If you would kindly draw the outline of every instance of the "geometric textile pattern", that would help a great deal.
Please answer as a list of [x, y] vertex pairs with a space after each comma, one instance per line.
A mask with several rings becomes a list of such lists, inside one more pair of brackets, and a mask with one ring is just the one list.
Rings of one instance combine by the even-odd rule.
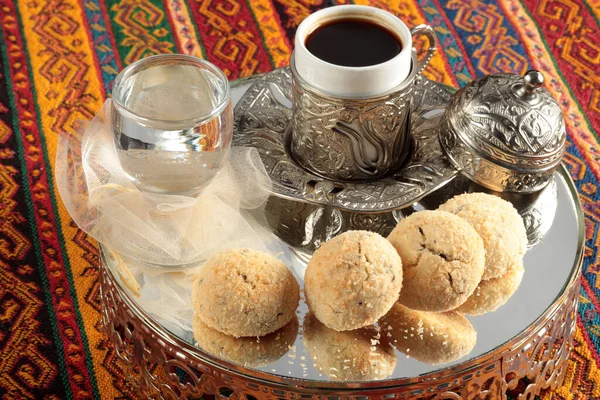
[[[124, 377], [124, 369], [100, 326], [97, 244], [73, 224], [59, 197], [53, 175], [58, 137], [61, 131], [71, 131], [77, 120], [92, 119], [110, 93], [114, 79], [120, 69], [146, 56], [165, 53], [183, 53], [205, 58], [223, 70], [230, 80], [286, 66], [293, 48], [294, 33], [301, 20], [318, 9], [349, 1], [295, 0], [0, 0], [0, 399], [136, 399], [136, 393]], [[544, 72], [547, 86], [564, 111], [568, 136], [567, 154], [564, 159], [579, 192], [586, 219], [586, 247], [576, 335], [564, 385], [555, 392], [542, 394], [542, 399], [600, 399], [600, 65], [600, 0], [355, 0], [356, 4], [371, 4], [396, 14], [410, 27], [425, 23], [431, 25], [439, 38], [438, 51], [425, 72], [432, 79], [459, 88], [476, 77], [495, 72], [523, 73], [532, 68]], [[427, 45], [417, 39], [416, 47]]]

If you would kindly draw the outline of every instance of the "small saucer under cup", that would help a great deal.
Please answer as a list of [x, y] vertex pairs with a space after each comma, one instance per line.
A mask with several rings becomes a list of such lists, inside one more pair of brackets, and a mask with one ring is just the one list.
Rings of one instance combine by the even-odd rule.
[[235, 114], [234, 146], [253, 147], [257, 149], [273, 184], [272, 193], [283, 198], [360, 213], [376, 213], [406, 208], [454, 178], [457, 172], [443, 154], [438, 138], [438, 126], [446, 106], [451, 97], [451, 92], [443, 86], [421, 77], [416, 80], [411, 101], [411, 135], [414, 147], [403, 167], [379, 180], [359, 181], [343, 181], [328, 179], [314, 174], [299, 166], [290, 153], [287, 141], [292, 121], [292, 79], [290, 69], [286, 67], [274, 71], [254, 80], [236, 105]]

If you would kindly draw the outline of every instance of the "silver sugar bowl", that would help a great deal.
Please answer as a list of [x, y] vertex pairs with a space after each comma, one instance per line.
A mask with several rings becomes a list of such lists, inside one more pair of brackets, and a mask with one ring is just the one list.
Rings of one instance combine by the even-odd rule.
[[470, 179], [490, 189], [501, 192], [531, 193], [540, 190], [549, 183], [565, 152], [566, 134], [564, 119], [558, 104], [543, 86], [544, 79], [542, 73], [532, 70], [523, 76], [504, 74], [493, 74], [472, 82], [456, 93], [445, 112], [440, 133], [440, 142], [452, 164]]

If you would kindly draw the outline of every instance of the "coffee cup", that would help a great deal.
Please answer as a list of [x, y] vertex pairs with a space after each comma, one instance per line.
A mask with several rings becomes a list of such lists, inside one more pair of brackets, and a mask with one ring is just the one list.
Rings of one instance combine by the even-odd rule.
[[[378, 179], [399, 168], [410, 154], [410, 101], [415, 80], [435, 53], [435, 35], [431, 26], [421, 25], [410, 30], [399, 18], [383, 10], [367, 6], [344, 5], [323, 9], [309, 16], [300, 25], [295, 36], [295, 49], [290, 62], [293, 83], [292, 98], [293, 115], [292, 119], [291, 152], [297, 162], [312, 173], [331, 180], [345, 181]], [[428, 38], [429, 46], [421, 64], [417, 62], [416, 52], [412, 46], [412, 37], [421, 33]]]
[[[360, 98], [376, 96], [386, 93], [400, 85], [409, 75], [411, 68], [412, 35], [410, 30], [399, 18], [388, 12], [374, 7], [353, 5], [332, 6], [312, 14], [302, 21], [297, 30], [295, 38], [294, 60], [297, 72], [305, 81], [315, 88], [330, 95], [346, 98]], [[340, 21], [363, 21], [367, 24], [373, 24], [379, 26], [389, 33], [400, 45], [400, 51], [393, 58], [377, 64], [358, 67], [334, 64], [323, 59], [312, 53], [307, 47], [307, 39], [322, 27], [330, 26]], [[348, 32], [340, 32], [340, 37]], [[356, 54], [357, 58], [361, 58], [362, 54]], [[378, 43], [371, 44], [376, 47]], [[346, 45], [352, 46], [353, 42]]]

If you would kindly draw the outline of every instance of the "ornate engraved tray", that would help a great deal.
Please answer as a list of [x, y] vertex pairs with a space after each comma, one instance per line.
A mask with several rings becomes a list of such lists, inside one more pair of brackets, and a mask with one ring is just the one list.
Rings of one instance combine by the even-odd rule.
[[367, 182], [337, 182], [328, 180], [308, 172], [294, 162], [288, 150], [288, 137], [291, 115], [291, 76], [289, 68], [281, 68], [255, 79], [239, 100], [234, 111], [235, 122], [233, 146], [256, 147], [273, 182], [273, 194], [292, 200], [333, 207], [344, 210], [358, 212], [378, 212], [399, 209], [406, 207], [445, 184], [458, 173], [443, 154], [436, 128], [452, 94], [439, 85], [422, 77], [418, 77], [411, 102], [412, 134], [414, 141], [411, 156], [399, 171], [383, 179]]
[[[575, 329], [584, 239], [584, 220], [576, 190], [565, 168], [561, 166], [554, 179], [554, 186], [534, 198], [508, 198], [529, 218], [528, 229], [532, 246], [524, 258], [525, 274], [521, 285], [509, 302], [495, 312], [470, 319], [478, 334], [477, 344], [468, 356], [445, 365], [433, 366], [421, 363], [398, 352], [396, 368], [391, 376], [381, 381], [349, 382], [331, 380], [317, 369], [304, 348], [301, 329], [287, 352], [270, 364], [254, 368], [246, 367], [222, 360], [197, 348], [189, 332], [179, 332], [144, 310], [102, 248], [101, 287], [103, 325], [138, 392], [148, 398], [198, 398], [203, 394], [215, 395], [219, 398], [246, 399], [473, 399], [505, 399], [507, 390], [519, 390], [522, 399], [531, 398], [543, 389], [556, 387], [562, 383]], [[462, 179], [456, 179], [451, 183], [425, 197], [414, 206], [396, 213], [382, 213], [386, 222], [370, 227], [388, 226], [405, 213], [424, 208], [434, 208], [447, 197], [465, 191], [482, 190]], [[284, 256], [301, 277], [305, 264], [297, 255], [297, 246], [290, 245]], [[354, 223], [367, 228], [371, 219], [357, 220], [360, 216], [376, 217], [380, 214], [347, 213]], [[233, 92], [234, 101], [239, 99], [249, 85], [247, 80], [237, 85]], [[272, 213], [270, 222], [271, 230], [288, 222]], [[302, 301], [298, 316], [301, 324], [307, 308]], [[322, 215], [332, 207], [306, 204], [323, 210]], [[323, 236], [322, 228], [314, 224], [315, 234]], [[345, 224], [339, 229], [344, 230], [357, 225]]]

